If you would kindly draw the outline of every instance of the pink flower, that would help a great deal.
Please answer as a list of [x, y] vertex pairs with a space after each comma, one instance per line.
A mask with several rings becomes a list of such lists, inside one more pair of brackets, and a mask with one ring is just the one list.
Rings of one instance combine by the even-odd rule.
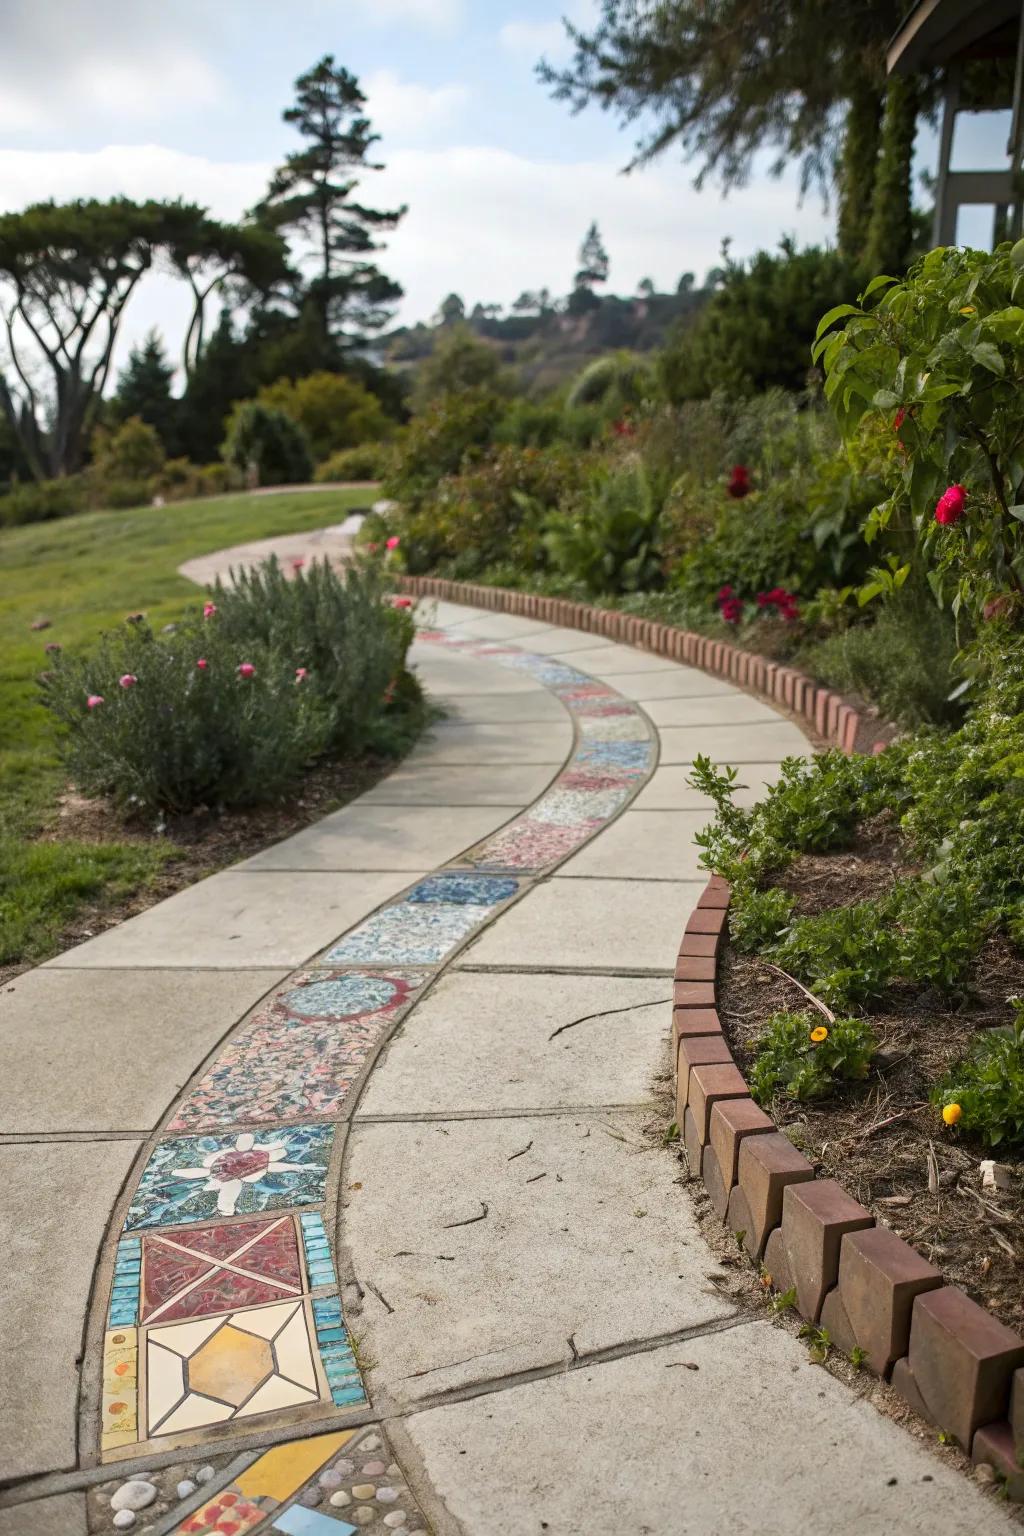
[[961, 484], [955, 484], [948, 487], [939, 500], [935, 509], [935, 521], [943, 525], [955, 525], [964, 514], [967, 493], [965, 487]]
[[386, 540], [386, 547], [390, 552], [398, 548], [400, 544], [400, 537], [393, 535]]
[[218, 610], [216, 605], [211, 601], [207, 601], [204, 605], [203, 612], [203, 616], [208, 619], [215, 615]]
[[123, 689], [127, 690], [135, 686], [138, 680], [135, 675], [126, 673], [119, 678], [119, 686]]
[[104, 703], [104, 698], [96, 694], [92, 694], [87, 697], [87, 709], [92, 710]]
[[412, 606], [412, 598], [400, 596], [393, 598], [393, 606], [397, 608], [408, 608]]
[[199, 658], [196, 663], [197, 669], [203, 671], [207, 669], [209, 664], [206, 658]]
[[237, 668], [237, 672], [239, 676], [246, 679], [252, 677], [255, 673], [255, 668], [253, 664], [246, 662], [242, 662]]
[[304, 667], [300, 667], [296, 669], [295, 676], [295, 681], [297, 684], [303, 682], [309, 675], [308, 670]]
[[61, 652], [62, 646], [56, 642], [48, 642], [44, 648], [45, 652], [52, 655]]
[[300, 570], [306, 563], [305, 557], [299, 556], [292, 559], [291, 564], [294, 571]]

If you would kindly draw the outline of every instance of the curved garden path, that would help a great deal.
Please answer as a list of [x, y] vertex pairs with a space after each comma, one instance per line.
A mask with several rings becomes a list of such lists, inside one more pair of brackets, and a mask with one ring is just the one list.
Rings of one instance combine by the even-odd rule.
[[652, 1083], [665, 1072], [673, 964], [681, 930], [702, 885], [692, 840], [708, 809], [684, 782], [696, 751], [738, 763], [753, 796], [805, 739], [767, 706], [700, 672], [578, 632], [440, 603], [414, 659], [447, 715], [403, 766], [348, 808], [15, 980], [0, 1003], [6, 1069], [0, 1091], [7, 1233], [2, 1336], [7, 1390], [0, 1405], [0, 1536], [84, 1536], [85, 1531], [353, 1533], [424, 1529], [474, 1536], [615, 1533], [996, 1533], [1012, 1529], [1009, 1515], [808, 1361], [804, 1348], [730, 1297], [694, 1223], [676, 1160], [652, 1139]]

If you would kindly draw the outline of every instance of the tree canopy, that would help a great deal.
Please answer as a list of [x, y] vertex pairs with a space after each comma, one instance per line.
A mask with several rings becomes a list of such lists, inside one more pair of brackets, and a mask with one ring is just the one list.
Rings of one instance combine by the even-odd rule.
[[367, 258], [379, 248], [378, 233], [395, 228], [406, 209], [380, 211], [352, 199], [363, 173], [382, 168], [367, 157], [378, 138], [365, 114], [366, 99], [354, 75], [336, 65], [332, 55], [325, 55], [316, 66], [297, 78], [295, 103], [283, 112], [283, 121], [295, 127], [307, 144], [285, 157], [255, 213], [263, 225], [274, 230], [296, 230], [311, 243], [316, 272], [307, 292], [318, 313], [324, 336], [341, 347], [361, 345], [388, 321], [403, 290]]

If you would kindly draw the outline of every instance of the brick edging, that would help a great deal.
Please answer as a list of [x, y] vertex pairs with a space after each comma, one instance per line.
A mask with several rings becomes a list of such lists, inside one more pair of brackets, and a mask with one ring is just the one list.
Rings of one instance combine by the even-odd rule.
[[813, 1167], [754, 1102], [721, 1027], [716, 973], [727, 930], [730, 888], [723, 878], [713, 875], [688, 920], [675, 967], [672, 1026], [677, 1122], [692, 1178], [700, 1176], [720, 1220], [732, 1230], [752, 1261], [763, 1265], [777, 1291], [795, 1290], [795, 1308], [809, 1323], [825, 1327], [841, 1352], [863, 1351], [863, 1365], [888, 1381], [917, 1413], [956, 1439], [976, 1463], [989, 1463], [1006, 1482], [1011, 1498], [1024, 1502], [1024, 1340], [944, 1278], [917, 1251], [876, 1220], [833, 1179], [817, 1178]]
[[726, 642], [660, 622], [567, 599], [435, 577], [400, 575], [396, 583], [403, 592], [418, 596], [431, 596], [494, 611], [500, 611], [600, 635], [721, 676], [785, 708], [802, 721], [821, 738], [846, 752], [879, 750], [891, 737], [879, 721], [849, 700], [795, 668], [785, 666]]

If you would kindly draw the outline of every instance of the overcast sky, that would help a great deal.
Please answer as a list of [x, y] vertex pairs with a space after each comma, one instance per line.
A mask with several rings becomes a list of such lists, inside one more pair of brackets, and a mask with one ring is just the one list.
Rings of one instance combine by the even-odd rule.
[[[628, 294], [645, 275], [670, 288], [687, 269], [701, 275], [716, 261], [722, 237], [731, 235], [736, 256], [774, 245], [788, 232], [804, 243], [832, 238], [833, 218], [813, 195], [801, 206], [794, 176], [775, 181], [762, 172], [723, 202], [718, 189], [693, 190], [694, 169], [671, 154], [649, 168], [623, 176], [632, 136], [596, 108], [574, 118], [533, 76], [537, 57], [565, 58], [561, 11], [586, 19], [592, 0], [291, 0], [3, 0], [0, 51], [0, 207], [17, 210], [33, 200], [86, 196], [183, 197], [201, 202], [222, 218], [237, 217], [260, 196], [273, 165], [299, 141], [281, 119], [295, 76], [329, 52], [361, 78], [387, 169], [368, 178], [359, 196], [384, 208], [405, 202], [410, 210], [379, 261], [407, 290], [400, 319], [428, 318], [451, 289], [466, 299], [509, 303], [526, 287], [568, 291], [582, 233], [597, 217], [611, 258], [611, 290]], [[151, 279], [137, 292], [126, 323], [129, 340], [157, 323], [173, 349], [179, 342], [187, 302], [167, 280]]]

